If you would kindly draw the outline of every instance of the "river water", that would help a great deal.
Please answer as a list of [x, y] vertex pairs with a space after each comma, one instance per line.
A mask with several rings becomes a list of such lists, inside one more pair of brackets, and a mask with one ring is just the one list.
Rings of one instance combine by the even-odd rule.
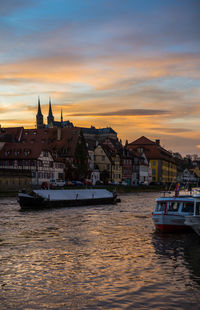
[[188, 309], [200, 309], [200, 239], [195, 233], [163, 235], [155, 232], [151, 217], [155, 199], [160, 194], [156, 193], [121, 194], [121, 202], [116, 205], [109, 205], [67, 208], [36, 211], [21, 212], [16, 198], [5, 198], [0, 200], [0, 309], [93, 309]]

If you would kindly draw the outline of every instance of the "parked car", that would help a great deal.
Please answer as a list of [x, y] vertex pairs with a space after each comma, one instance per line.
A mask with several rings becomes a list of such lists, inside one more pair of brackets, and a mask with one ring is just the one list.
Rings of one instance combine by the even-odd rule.
[[148, 186], [148, 182], [146, 181], [138, 183], [143, 186]]
[[119, 183], [114, 181], [110, 184], [115, 185], [119, 185]]
[[62, 180], [60, 180], [52, 179], [51, 181], [50, 179], [50, 184], [54, 187], [60, 187], [65, 186], [66, 182]]
[[83, 186], [84, 184], [80, 181], [72, 181], [72, 184], [76, 186]]
[[92, 180], [88, 179], [84, 179], [84, 184], [87, 185], [92, 185]]
[[103, 185], [103, 182], [99, 180], [97, 180], [95, 185]]
[[74, 186], [74, 184], [70, 181], [66, 181], [65, 185], [68, 186]]
[[124, 181], [123, 181], [119, 184], [123, 186], [128, 186], [128, 183]]
[[41, 189], [52, 189], [52, 184], [50, 184], [47, 182], [43, 182], [41, 185]]

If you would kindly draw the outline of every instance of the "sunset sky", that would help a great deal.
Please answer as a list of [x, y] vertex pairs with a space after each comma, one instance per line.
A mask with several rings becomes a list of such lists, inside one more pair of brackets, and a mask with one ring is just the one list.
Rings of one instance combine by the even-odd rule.
[[0, 123], [2, 127], [23, 126], [27, 128], [35, 128], [35, 117], [37, 110], [37, 100], [40, 95], [42, 112], [46, 123], [49, 97], [51, 97], [53, 113], [56, 120], [60, 120], [60, 112], [62, 107], [64, 120], [70, 120], [76, 126], [101, 128], [109, 126], [118, 132], [118, 136], [124, 143], [126, 139], [131, 142], [143, 135], [150, 139], [160, 139], [164, 148], [183, 154], [200, 154], [200, 0], [37, 0], [9, 0], [0, 2]]

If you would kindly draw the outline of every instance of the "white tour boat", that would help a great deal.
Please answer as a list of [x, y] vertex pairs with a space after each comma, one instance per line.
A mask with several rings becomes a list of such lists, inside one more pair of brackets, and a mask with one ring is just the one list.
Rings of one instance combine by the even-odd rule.
[[200, 237], [200, 194], [196, 194], [198, 195], [194, 195], [194, 210], [193, 215], [188, 215], [185, 217], [185, 221], [184, 224], [190, 226]]
[[164, 193], [163, 197], [157, 198], [154, 211], [152, 214], [152, 218], [156, 228], [156, 230], [163, 232], [176, 232], [186, 230], [190, 227], [185, 224], [185, 217], [193, 215], [194, 211], [194, 203], [195, 199], [193, 195], [190, 194], [186, 195], [178, 195], [176, 191], [174, 196], [166, 196], [166, 193]]

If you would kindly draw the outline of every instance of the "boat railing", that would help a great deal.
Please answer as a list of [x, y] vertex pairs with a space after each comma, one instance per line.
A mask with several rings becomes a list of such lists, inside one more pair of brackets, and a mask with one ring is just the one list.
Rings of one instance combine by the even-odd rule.
[[200, 195], [200, 188], [192, 188], [191, 190], [183, 189], [180, 190], [177, 196], [174, 191], [169, 191], [171, 190], [165, 191], [161, 191], [161, 197], [189, 197], [196, 195]]
[[162, 197], [166, 197], [166, 195], [169, 196], [173, 195], [172, 194], [172, 192], [170, 191], [161, 191], [161, 193]]
[[161, 193], [161, 197], [175, 197], [177, 198], [180, 197], [178, 198], [183, 197], [190, 197], [194, 194], [193, 193], [192, 191], [181, 190], [177, 196], [174, 191], [162, 191]]
[[200, 194], [200, 188], [192, 188], [192, 192], [195, 194]]

